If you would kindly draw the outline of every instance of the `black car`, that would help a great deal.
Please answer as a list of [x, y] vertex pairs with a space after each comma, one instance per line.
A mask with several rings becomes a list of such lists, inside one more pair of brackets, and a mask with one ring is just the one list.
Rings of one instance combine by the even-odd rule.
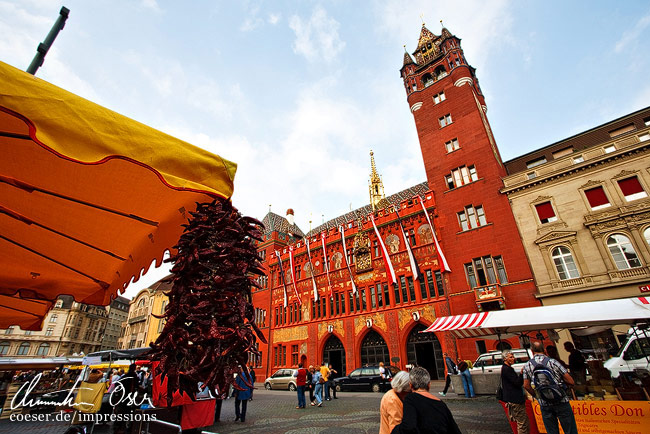
[[381, 378], [379, 371], [379, 366], [368, 366], [356, 369], [347, 376], [334, 379], [337, 391], [365, 391], [380, 392], [389, 390], [391, 388], [390, 381], [392, 370], [390, 366], [386, 366], [386, 373], [388, 378]]

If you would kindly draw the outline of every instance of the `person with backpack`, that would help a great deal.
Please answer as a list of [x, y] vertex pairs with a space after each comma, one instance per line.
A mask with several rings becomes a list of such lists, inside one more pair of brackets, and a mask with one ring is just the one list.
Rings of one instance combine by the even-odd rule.
[[578, 434], [576, 422], [570, 403], [570, 399], [566, 387], [574, 385], [574, 381], [566, 369], [557, 361], [548, 357], [544, 353], [544, 348], [542, 342], [534, 342], [532, 346], [533, 356], [523, 368], [524, 388], [538, 400], [544, 425], [548, 434], [559, 434], [558, 419], [565, 434]]
[[460, 373], [465, 395], [468, 398], [475, 398], [476, 396], [473, 388], [473, 384], [472, 380], [471, 375], [467, 361], [463, 360], [459, 358], [458, 361], [457, 368]]
[[504, 362], [501, 373], [502, 401], [506, 403], [507, 413], [510, 420], [517, 423], [517, 434], [529, 434], [530, 430], [528, 417], [526, 411], [526, 398], [523, 389], [523, 379], [521, 375], [515, 372], [512, 366], [515, 362], [515, 357], [511, 350], [507, 350], [502, 353]]

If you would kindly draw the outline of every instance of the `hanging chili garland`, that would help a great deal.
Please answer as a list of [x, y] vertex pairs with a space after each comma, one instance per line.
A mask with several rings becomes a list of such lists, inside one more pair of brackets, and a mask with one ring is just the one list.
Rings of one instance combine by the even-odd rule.
[[236, 373], [246, 368], [249, 353], [259, 354], [255, 347], [257, 338], [266, 343], [265, 338], [254, 322], [254, 309], [251, 303], [251, 286], [258, 287], [254, 277], [264, 274], [254, 241], [261, 240], [263, 225], [255, 219], [243, 216], [226, 200], [216, 200], [210, 203], [199, 203], [176, 247], [178, 253], [167, 261], [173, 263], [169, 301], [163, 316], [166, 321], [164, 328], [149, 353], [149, 357], [160, 362], [157, 373], [167, 376], [169, 400], [177, 389], [194, 396], [199, 381], [204, 383], [216, 395], [224, 396]]

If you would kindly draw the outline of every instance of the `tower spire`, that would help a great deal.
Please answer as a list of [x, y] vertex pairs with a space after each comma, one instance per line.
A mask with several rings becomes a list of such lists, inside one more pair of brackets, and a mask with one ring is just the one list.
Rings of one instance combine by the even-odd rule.
[[385, 197], [384, 192], [384, 188], [382, 180], [376, 169], [373, 150], [370, 151], [371, 165], [371, 172], [369, 182], [370, 203], [374, 211], [380, 208], [380, 203]]

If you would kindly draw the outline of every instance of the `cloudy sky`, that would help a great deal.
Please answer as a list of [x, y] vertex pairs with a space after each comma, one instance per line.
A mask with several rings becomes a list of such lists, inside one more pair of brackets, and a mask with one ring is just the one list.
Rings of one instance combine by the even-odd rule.
[[[388, 195], [426, 180], [416, 133], [400, 77], [404, 48], [414, 51], [422, 22], [439, 35], [441, 22], [460, 39], [467, 59], [476, 69], [488, 106], [488, 115], [503, 158], [507, 160], [650, 105], [650, 4], [646, 1], [412, 1], [260, 1], [66, 0], [62, 3], [49, 0], [0, 1], [0, 60], [26, 70], [38, 45], [46, 37], [62, 5], [71, 9], [70, 17], [37, 75], [63, 88], [239, 163], [233, 202], [243, 213], [262, 219], [269, 209], [283, 216], [287, 208], [294, 208], [298, 225], [305, 231], [321, 222], [368, 203], [369, 152], [372, 148]], [[130, 286], [125, 295], [130, 296], [162, 275], [158, 270]]]

